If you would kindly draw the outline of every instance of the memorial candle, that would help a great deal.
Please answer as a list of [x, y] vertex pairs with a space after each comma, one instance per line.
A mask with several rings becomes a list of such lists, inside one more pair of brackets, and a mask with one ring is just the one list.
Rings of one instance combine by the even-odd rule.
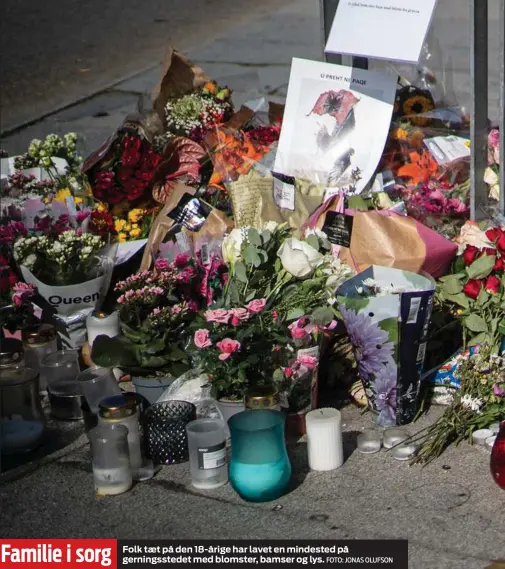
[[119, 335], [120, 331], [119, 326], [119, 316], [117, 311], [109, 315], [99, 312], [101, 313], [93, 313], [87, 318], [86, 323], [88, 342], [91, 347], [96, 337], [100, 335], [105, 335], [112, 338]]
[[340, 467], [344, 463], [341, 426], [341, 415], [340, 411], [330, 408], [324, 408], [309, 412], [306, 416], [306, 424], [308, 455], [309, 465], [312, 470], [321, 471], [326, 471], [333, 470]]

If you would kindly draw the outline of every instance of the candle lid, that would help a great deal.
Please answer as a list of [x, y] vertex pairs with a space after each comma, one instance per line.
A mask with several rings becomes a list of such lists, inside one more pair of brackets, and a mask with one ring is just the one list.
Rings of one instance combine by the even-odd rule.
[[103, 399], [99, 404], [99, 416], [105, 419], [123, 419], [131, 416], [136, 413], [136, 399], [131, 397], [126, 397], [123, 395], [116, 395]]
[[306, 414], [306, 422], [311, 423], [320, 422], [337, 419], [340, 420], [341, 418], [341, 414], [339, 410], [332, 408], [322, 408], [311, 411]]
[[273, 386], [266, 386], [264, 387], [258, 387], [247, 391], [245, 397], [245, 407], [248, 409], [259, 409], [278, 406], [280, 400], [278, 390]]
[[24, 360], [24, 353], [22, 341], [11, 338], [2, 338], [0, 341], [0, 368], [14, 367], [23, 364]]
[[14, 367], [7, 368], [2, 370], [0, 377], [0, 387], [19, 385], [25, 383], [38, 380], [39, 374], [36, 370], [22, 366]]
[[50, 324], [44, 323], [28, 327], [23, 330], [22, 333], [23, 342], [29, 344], [41, 344], [50, 342], [56, 339], [56, 330], [54, 326]]

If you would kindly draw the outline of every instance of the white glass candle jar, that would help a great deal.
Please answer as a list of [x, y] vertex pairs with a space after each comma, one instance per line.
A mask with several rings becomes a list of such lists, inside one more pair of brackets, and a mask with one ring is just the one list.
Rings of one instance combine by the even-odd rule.
[[100, 496], [121, 494], [129, 490], [132, 486], [132, 476], [129, 457], [128, 430], [124, 425], [114, 424], [102, 424], [91, 430], [89, 434], [92, 452], [92, 461], [95, 489], [96, 494]]
[[[22, 334], [24, 351], [25, 365], [39, 372], [41, 371], [41, 362], [46, 356], [57, 351], [57, 336], [55, 327], [49, 324], [42, 324], [24, 329]], [[44, 374], [40, 376], [40, 391], [45, 392], [47, 388], [46, 378]]]
[[128, 441], [130, 462], [133, 478], [137, 479], [141, 470], [143, 465], [138, 414], [135, 399], [126, 397], [122, 395], [108, 397], [100, 402], [99, 407], [99, 425], [104, 424], [111, 424], [124, 425], [128, 431], [127, 439]]
[[226, 456], [226, 442], [225, 425], [223, 421], [212, 419], [199, 419], [189, 423], [186, 427], [188, 442], [192, 483], [196, 488], [205, 489], [211, 489], [219, 487], [227, 483], [228, 479], [228, 472]]
[[306, 420], [307, 442], [309, 467], [313, 470], [320, 471], [326, 471], [333, 470], [340, 467], [344, 462], [342, 438], [341, 425], [341, 413], [337, 409], [329, 408], [325, 408], [312, 411], [306, 414]]

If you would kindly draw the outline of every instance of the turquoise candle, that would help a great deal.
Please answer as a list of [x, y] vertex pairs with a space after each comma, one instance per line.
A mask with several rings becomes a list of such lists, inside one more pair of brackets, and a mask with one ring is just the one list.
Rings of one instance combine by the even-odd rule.
[[286, 450], [284, 434], [285, 415], [277, 411], [269, 410], [243, 411], [230, 418], [228, 422], [231, 435], [231, 458], [229, 474], [230, 483], [235, 490], [243, 499], [253, 502], [265, 502], [275, 500], [285, 492], [291, 477], [291, 466]]

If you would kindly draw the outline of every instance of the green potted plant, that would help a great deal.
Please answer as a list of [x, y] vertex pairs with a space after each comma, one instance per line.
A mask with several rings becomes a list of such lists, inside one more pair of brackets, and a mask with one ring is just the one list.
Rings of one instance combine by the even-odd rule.
[[181, 301], [175, 293], [177, 285], [176, 271], [170, 268], [164, 270], [144, 271], [131, 276], [115, 286], [120, 295], [118, 299], [121, 334], [113, 339], [102, 335], [94, 339], [91, 358], [96, 365], [107, 367], [116, 367], [131, 375], [136, 391], [146, 398], [150, 403], [154, 403], [170, 384], [178, 377], [190, 369], [191, 362], [186, 350], [189, 335], [185, 332], [194, 315], [189, 309], [187, 303]]

